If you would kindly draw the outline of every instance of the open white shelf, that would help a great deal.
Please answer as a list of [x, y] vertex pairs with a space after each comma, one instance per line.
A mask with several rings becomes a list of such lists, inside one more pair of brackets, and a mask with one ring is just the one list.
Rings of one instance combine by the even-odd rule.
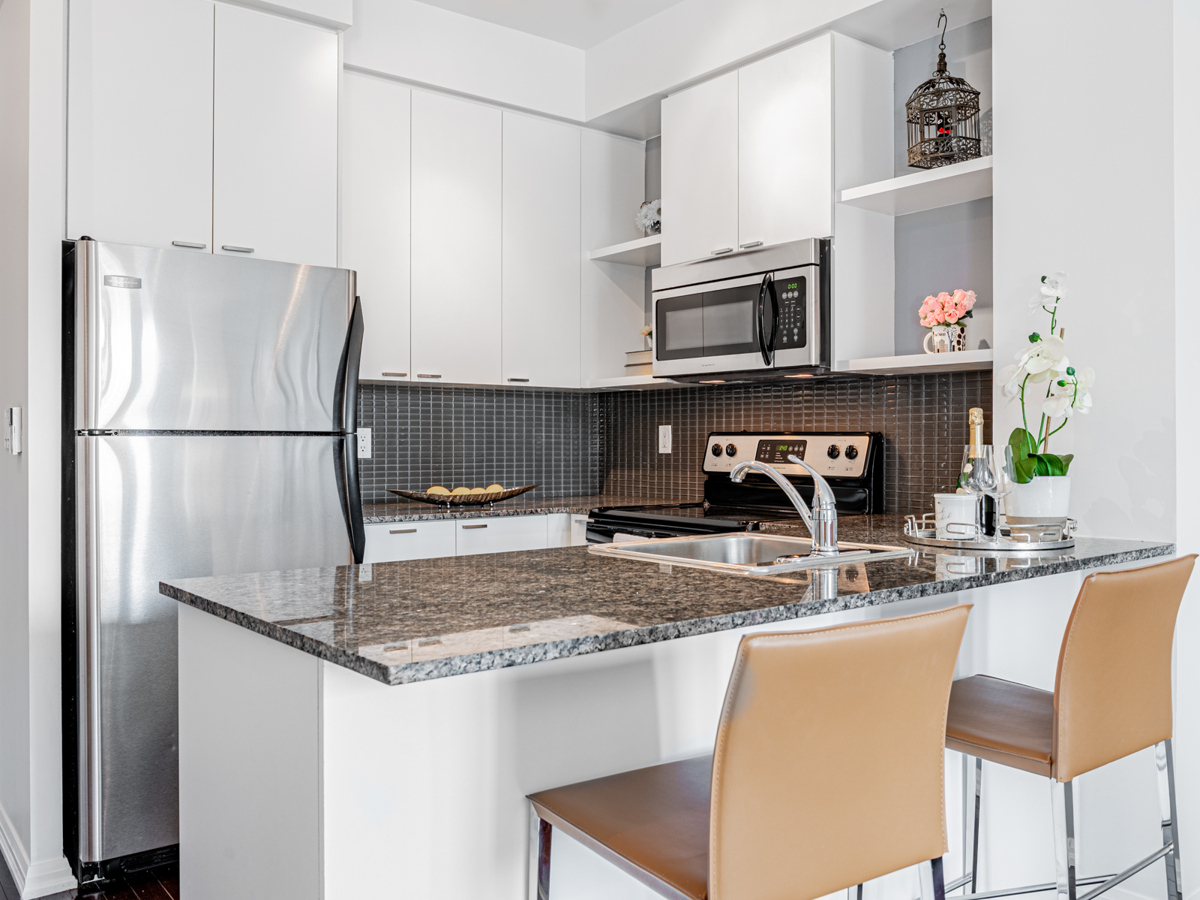
[[968, 161], [843, 190], [840, 197], [840, 202], [860, 208], [895, 216], [958, 204], [992, 195], [992, 155]]
[[993, 349], [983, 349], [933, 354], [916, 354], [900, 356], [854, 359], [841, 363], [837, 368], [841, 371], [865, 374], [912, 374], [982, 370], [987, 370], [992, 367]]
[[661, 261], [661, 234], [654, 234], [646, 237], [590, 251], [587, 258], [596, 261], [644, 267], [659, 266]]

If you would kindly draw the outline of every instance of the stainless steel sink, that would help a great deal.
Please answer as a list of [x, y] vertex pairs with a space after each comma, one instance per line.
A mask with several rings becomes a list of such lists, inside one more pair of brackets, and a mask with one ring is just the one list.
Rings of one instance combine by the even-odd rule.
[[812, 542], [810, 538], [743, 532], [710, 536], [668, 538], [589, 545], [589, 551], [594, 554], [751, 575], [775, 575], [818, 566], [836, 566], [841, 564], [911, 556], [914, 551], [904, 547], [838, 541], [839, 553], [835, 556], [811, 556]]

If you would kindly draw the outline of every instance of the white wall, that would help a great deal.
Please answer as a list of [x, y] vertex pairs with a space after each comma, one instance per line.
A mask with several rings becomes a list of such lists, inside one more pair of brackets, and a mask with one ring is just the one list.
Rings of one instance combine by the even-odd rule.
[[[1176, 349], [1176, 460], [1190, 460], [1200, 445], [1200, 424], [1196, 388], [1200, 383], [1200, 357], [1194, 343], [1200, 332], [1200, 173], [1195, 164], [1195, 148], [1200, 145], [1200, 123], [1195, 112], [1200, 108], [1200, 56], [1194, 50], [1200, 43], [1200, 5], [1193, 0], [1175, 0], [1174, 58], [1175, 152], [1175, 259], [1176, 299], [1174, 320]], [[1177, 797], [1183, 823], [1181, 832], [1182, 856], [1192, 868], [1185, 870], [1184, 886], [1188, 900], [1200, 897], [1200, 819], [1200, 656], [1195, 650], [1200, 644], [1200, 576], [1195, 576], [1177, 621], [1176, 661], [1175, 744], [1177, 775]], [[1194, 513], [1200, 500], [1200, 484], [1188, 471], [1176, 480], [1178, 510], [1176, 539], [1181, 553], [1200, 552], [1200, 522]]]
[[[993, 85], [995, 102], [994, 235], [995, 340], [997, 369], [1006, 364], [1035, 328], [1046, 334], [1045, 316], [1031, 314], [1026, 301], [1036, 292], [1038, 276], [1062, 269], [1070, 275], [1072, 295], [1061, 307], [1072, 364], [1096, 368], [1095, 406], [1090, 415], [1080, 416], [1050, 442], [1051, 452], [1074, 452], [1072, 509], [1084, 533], [1149, 540], [1174, 538], [1176, 509], [1174, 341], [1170, 333], [1174, 286], [1171, 63], [1172, 13], [1166, 0], [1139, 5], [1136, 29], [1117, 12], [1101, 15], [1089, 0], [1065, 0], [1051, 4], [1028, 0], [1010, 0], [995, 7], [993, 18]], [[994, 434], [1002, 440], [1020, 420], [1019, 405], [1006, 406], [996, 381]], [[1141, 137], [1123, 134], [1113, 118], [1117, 110], [1136, 110], [1136, 123], [1148, 123]], [[1116, 60], [1136, 60], [1137, 78], [1132, 69]]]
[[60, 386], [60, 266], [63, 229], [65, 3], [61, 0], [5, 0], [0, 7], [0, 116], [5, 128], [0, 158], [0, 329], [5, 341], [0, 356], [0, 406], [21, 405], [25, 408], [26, 439], [23, 457], [2, 456], [0, 465], [0, 666], [0, 847], [25, 897], [41, 896], [74, 885], [62, 853], [61, 795], [59, 506]]
[[344, 33], [343, 64], [365, 69], [523, 109], [579, 121], [583, 119], [584, 51], [579, 49], [411, 0], [354, 0], [354, 25]]

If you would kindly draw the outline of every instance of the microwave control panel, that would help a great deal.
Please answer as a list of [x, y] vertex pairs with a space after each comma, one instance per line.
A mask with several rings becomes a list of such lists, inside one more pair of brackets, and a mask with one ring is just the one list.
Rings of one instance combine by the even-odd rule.
[[787, 461], [788, 456], [794, 455], [811, 466], [825, 478], [861, 478], [865, 473], [872, 435], [865, 433], [714, 433], [709, 435], [704, 455], [703, 469], [704, 473], [729, 473], [737, 463], [747, 460], [755, 460], [769, 464], [786, 476], [811, 477], [803, 467]]
[[779, 309], [778, 328], [775, 346], [779, 350], [804, 348], [807, 344], [807, 296], [806, 292], [807, 276], [800, 275], [774, 281]]

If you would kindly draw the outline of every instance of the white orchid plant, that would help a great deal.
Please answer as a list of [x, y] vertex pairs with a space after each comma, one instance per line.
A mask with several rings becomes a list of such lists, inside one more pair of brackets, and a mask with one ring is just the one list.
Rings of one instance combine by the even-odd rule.
[[[1047, 451], [1050, 437], [1062, 430], [1076, 412], [1086, 415], [1092, 404], [1090, 392], [1096, 375], [1091, 368], [1077, 369], [1071, 365], [1067, 355], [1063, 329], [1059, 325], [1059, 303], [1068, 296], [1065, 273], [1041, 277], [1040, 291], [1030, 300], [1031, 309], [1040, 309], [1050, 316], [1050, 336], [1044, 337], [1035, 331], [1029, 335], [1030, 346], [1016, 355], [1016, 363], [1008, 366], [1000, 373], [1004, 394], [1011, 400], [1020, 398], [1023, 427], [1015, 428], [1009, 438], [1018, 482], [1027, 483], [1037, 476], [1066, 475], [1073, 459], [1073, 454], [1057, 455]], [[1040, 400], [1040, 405], [1032, 408], [1040, 414], [1036, 435], [1029, 429], [1029, 408]]]

